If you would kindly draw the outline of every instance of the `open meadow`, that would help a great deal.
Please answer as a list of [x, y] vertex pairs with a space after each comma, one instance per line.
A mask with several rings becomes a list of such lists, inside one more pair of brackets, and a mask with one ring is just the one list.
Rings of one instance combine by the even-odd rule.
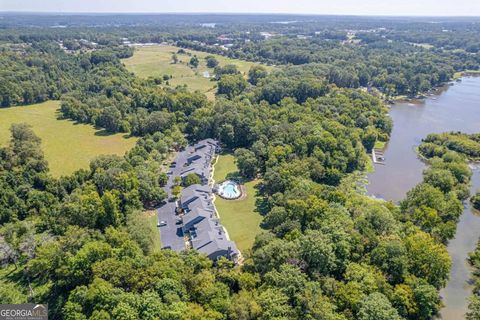
[[[255, 63], [251, 62], [228, 58], [223, 56], [188, 49], [184, 49], [187, 54], [177, 54], [178, 61], [175, 65], [172, 61], [172, 55], [178, 52], [182, 48], [168, 45], [137, 47], [133, 56], [122, 61], [128, 69], [141, 78], [156, 77], [163, 77], [163, 75], [169, 75], [173, 77], [168, 81], [171, 86], [183, 85], [185, 84], [192, 90], [198, 90], [206, 94], [211, 100], [214, 96], [216, 83], [209, 78], [204, 76], [207, 71], [209, 76], [213, 75], [215, 69], [207, 67], [205, 57], [210, 56], [214, 56], [218, 61], [220, 66], [224, 66], [230, 64], [236, 65], [239, 71], [245, 76], [247, 75], [249, 70]], [[190, 59], [194, 55], [198, 56], [199, 64], [197, 68], [192, 68], [189, 64]]]
[[67, 175], [81, 168], [88, 168], [89, 162], [95, 157], [102, 154], [113, 154], [122, 155], [135, 145], [136, 138], [124, 138], [124, 134], [107, 135], [90, 125], [84, 124], [78, 124], [69, 120], [58, 120], [59, 115], [58, 110], [60, 104], [59, 101], [49, 101], [43, 103], [26, 106], [6, 108], [0, 108], [0, 146], [6, 145], [10, 139], [10, 126], [15, 123], [27, 123], [31, 125], [34, 131], [42, 140], [42, 148], [44, 152], [50, 168], [50, 172], [55, 176]]
[[[260, 224], [262, 220], [262, 216], [257, 212], [255, 203], [257, 191], [255, 187], [259, 184], [260, 180], [255, 180], [244, 183], [247, 195], [246, 197], [238, 200], [226, 200], [216, 196], [215, 205], [220, 217], [221, 222], [227, 230], [231, 240], [235, 241], [239, 250], [243, 253], [251, 249], [255, 239], [255, 236], [261, 232]], [[214, 179], [216, 183], [220, 182], [226, 179], [229, 174], [234, 174], [238, 171], [233, 155], [220, 155], [216, 165], [215, 163]]]

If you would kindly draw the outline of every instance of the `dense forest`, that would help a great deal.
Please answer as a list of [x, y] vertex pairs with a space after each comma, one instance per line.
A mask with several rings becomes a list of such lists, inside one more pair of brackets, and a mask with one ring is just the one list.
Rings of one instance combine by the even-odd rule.
[[[467, 162], [478, 161], [478, 157], [480, 153], [480, 134], [465, 134], [458, 132], [451, 132], [440, 134], [432, 134], [428, 136], [420, 147], [420, 153], [432, 161], [432, 168], [437, 167], [439, 163], [443, 167], [446, 162], [451, 175], [449, 178], [447, 170], [442, 172], [438, 169], [435, 179], [435, 183], [440, 188], [445, 190], [446, 187], [453, 191], [455, 181], [455, 177], [459, 177], [460, 172], [465, 179], [463, 182], [467, 182], [469, 169], [466, 164]], [[480, 241], [475, 251], [470, 254], [469, 260], [474, 270], [473, 275], [473, 285], [474, 283], [473, 295], [470, 300], [469, 311], [466, 315], [466, 319], [471, 320], [480, 318], [480, 286], [478, 280], [480, 272]], [[471, 198], [473, 206], [478, 210], [479, 192]], [[461, 192], [465, 193], [464, 198], [468, 197], [468, 188]]]
[[[233, 67], [216, 68], [217, 94], [214, 102], [187, 88], [158, 86], [162, 79], [140, 79], [128, 72], [119, 59], [133, 55], [132, 48], [122, 44], [123, 36], [135, 41], [163, 41], [207, 51], [220, 33], [216, 28], [200, 28], [191, 25], [161, 26], [144, 25], [137, 28], [81, 27], [89, 18], [73, 18], [79, 25], [68, 28], [48, 28], [44, 17], [37, 28], [15, 28], [28, 18], [20, 16], [5, 24], [0, 32], [1, 50], [0, 93], [3, 106], [21, 105], [60, 98], [62, 116], [102, 128], [109, 132], [123, 132], [141, 137], [136, 146], [123, 157], [101, 156], [91, 162], [89, 170], [80, 170], [68, 177], [52, 178], [40, 147], [41, 141], [25, 123], [11, 126], [11, 142], [0, 149], [0, 251], [0, 300], [6, 303], [47, 302], [52, 319], [293, 319], [364, 320], [431, 319], [442, 306], [438, 291], [445, 286], [452, 263], [444, 244], [452, 238], [467, 195], [471, 173], [465, 159], [478, 157], [478, 138], [453, 134], [428, 136], [418, 150], [429, 162], [423, 182], [410, 191], [400, 205], [368, 198], [357, 189], [358, 173], [368, 169], [368, 153], [377, 141], [388, 141], [392, 126], [385, 104], [372, 88], [391, 96], [400, 94], [417, 95], [451, 79], [455, 71], [478, 69], [479, 57], [472, 47], [455, 46], [455, 41], [443, 40], [460, 51], [450, 52], [451, 47], [431, 50], [405, 43], [416, 39], [403, 39], [404, 22], [388, 23], [397, 42], [379, 33], [356, 32], [359, 41], [349, 42], [347, 28], [379, 28], [385, 21], [346, 20], [333, 28], [334, 22], [307, 22], [289, 27], [263, 21], [231, 22], [223, 32], [237, 33], [229, 50], [217, 49], [227, 56], [279, 65], [272, 72], [255, 65], [245, 78]], [[140, 211], [157, 207], [166, 197], [162, 188], [168, 177], [160, 162], [187, 143], [206, 138], [217, 138], [226, 149], [234, 150], [240, 172], [247, 178], [261, 177], [257, 207], [263, 216], [263, 229], [241, 267], [224, 260], [213, 262], [192, 250], [178, 254], [169, 250], [155, 251]], [[263, 30], [284, 34], [267, 40], [259, 36]], [[478, 298], [473, 298], [472, 313], [477, 312]], [[302, 39], [297, 35], [313, 33], [312, 38]], [[463, 36], [478, 40], [467, 31]]]
[[[472, 55], [462, 52], [450, 52], [443, 50], [423, 49], [404, 42], [392, 42], [380, 36], [369, 37], [358, 35], [359, 42], [325, 39], [315, 37], [311, 39], [300, 39], [283, 36], [260, 42], [250, 42], [233, 46], [227, 53], [230, 57], [261, 62], [271, 64], [282, 64], [305, 65], [309, 68], [314, 68], [331, 83], [341, 87], [355, 88], [362, 87], [373, 87], [377, 88], [390, 97], [398, 95], [404, 95], [415, 96], [419, 93], [425, 93], [433, 87], [445, 83], [452, 78], [455, 72], [470, 69], [478, 69], [478, 55]], [[218, 50], [209, 50], [208, 46], [197, 44], [193, 41], [180, 41], [178, 45], [220, 53]]]
[[[275, 17], [229, 16], [143, 16], [143, 23], [138, 23], [136, 16], [74, 16], [69, 19], [59, 16], [44, 17], [7, 15], [0, 23], [4, 28], [0, 34], [0, 42], [5, 44], [2, 48], [8, 54], [2, 54], [2, 80], [0, 93], [9, 92], [3, 99], [2, 105], [35, 102], [64, 93], [79, 79], [78, 74], [90, 67], [88, 54], [78, 56], [82, 61], [79, 68], [66, 61], [59, 65], [51, 64], [52, 49], [62, 47], [69, 52], [94, 52], [99, 49], [117, 50], [116, 55], [122, 58], [131, 55], [131, 50], [121, 45], [128, 39], [128, 43], [161, 43], [168, 42], [198, 50], [220, 54], [235, 58], [273, 64], [283, 64], [303, 65], [317, 70], [317, 74], [340, 87], [357, 88], [376, 88], [389, 98], [401, 95], [416, 96], [448, 81], [458, 72], [469, 70], [478, 70], [480, 62], [479, 54], [480, 42], [477, 36], [480, 24], [468, 20], [443, 18], [434, 24], [427, 20], [409, 18], [401, 19], [336, 17], [309, 18], [291, 16], [293, 23], [271, 23]], [[32, 46], [36, 48], [27, 57], [28, 61], [24, 61], [23, 52]], [[109, 59], [106, 54], [91, 61], [95, 64]], [[36, 85], [27, 84], [23, 93], [19, 83], [33, 80]], [[219, 28], [201, 27], [213, 21], [218, 21]], [[35, 28], [25, 28], [23, 24], [27, 22], [39, 26]], [[49, 72], [51, 77], [43, 79], [41, 72]], [[84, 24], [89, 22], [97, 28], [85, 28]], [[12, 72], [23, 74], [18, 79], [12, 76]], [[66, 60], [56, 52], [55, 59]]]

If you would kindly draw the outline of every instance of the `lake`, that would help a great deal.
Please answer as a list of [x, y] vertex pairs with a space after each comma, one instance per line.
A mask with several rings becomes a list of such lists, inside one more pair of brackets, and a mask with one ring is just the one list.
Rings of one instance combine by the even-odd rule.
[[[480, 77], [464, 77], [460, 83], [441, 89], [436, 95], [429, 97], [423, 101], [412, 103], [398, 103], [392, 106], [389, 112], [394, 124], [390, 140], [385, 149], [385, 165], [375, 165], [375, 172], [368, 175], [369, 184], [366, 189], [370, 195], [380, 198], [397, 202], [405, 197], [406, 192], [422, 181], [422, 173], [426, 165], [418, 158], [415, 149], [429, 133], [439, 133], [449, 131], [461, 131], [467, 133], [475, 133], [480, 132]], [[448, 247], [453, 263], [450, 280], [447, 286], [441, 293], [445, 306], [441, 311], [442, 319], [462, 319], [467, 309], [471, 288], [468, 284], [470, 277], [470, 271], [466, 259], [469, 252], [473, 251], [480, 236], [480, 218], [473, 213], [470, 205], [466, 204], [463, 214], [460, 219], [455, 238], [450, 241]], [[480, 170], [475, 169], [473, 174], [471, 191], [473, 192], [480, 187]]]

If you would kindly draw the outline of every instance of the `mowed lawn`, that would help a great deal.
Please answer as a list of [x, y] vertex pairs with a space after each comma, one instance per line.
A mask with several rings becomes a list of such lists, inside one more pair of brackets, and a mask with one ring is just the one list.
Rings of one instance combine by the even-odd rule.
[[158, 226], [158, 222], [157, 211], [155, 210], [144, 211], [142, 217], [147, 220], [148, 224], [148, 230], [146, 230], [150, 235], [153, 246], [152, 250], [153, 252], [157, 252], [161, 251], [161, 246], [160, 235]]
[[[256, 211], [255, 201], [257, 191], [255, 187], [260, 181], [256, 180], [245, 183], [247, 197], [241, 200], [225, 200], [217, 196], [215, 202], [216, 207], [222, 223], [228, 231], [231, 240], [235, 241], [239, 249], [243, 253], [251, 249], [255, 239], [255, 236], [261, 232], [260, 224], [262, 220], [262, 216]], [[217, 183], [225, 180], [228, 174], [237, 172], [237, 168], [234, 159], [233, 155], [221, 155], [218, 160], [215, 166], [214, 179]]]
[[123, 155], [136, 144], [136, 138], [130, 138], [126, 139], [123, 134], [105, 135], [102, 131], [96, 130], [93, 126], [85, 124], [78, 124], [69, 120], [58, 120], [59, 115], [58, 110], [60, 103], [57, 101], [49, 101], [39, 104], [25, 106], [6, 108], [0, 108], [0, 145], [5, 146], [10, 141], [10, 126], [14, 123], [27, 123], [31, 125], [33, 130], [42, 140], [42, 148], [49, 165], [51, 174], [55, 176], [67, 175], [81, 168], [88, 168], [90, 161], [95, 157], [102, 154], [112, 154]]
[[[164, 45], [158, 45], [156, 46], [140, 47], [136, 48], [133, 56], [122, 61], [128, 69], [141, 78], [156, 77], [162, 77], [166, 74], [174, 77], [168, 81], [171, 86], [183, 85], [186, 84], [193, 91], [198, 90], [207, 94], [208, 98], [212, 98], [215, 91], [215, 82], [205, 77], [203, 73], [207, 71], [211, 77], [213, 74], [213, 68], [208, 68], [206, 65], [205, 57], [210, 55], [215, 57], [219, 62], [220, 67], [229, 64], [234, 64], [242, 74], [246, 76], [251, 67], [256, 63], [233, 59], [218, 55], [198, 51], [183, 49], [192, 55], [180, 54], [176, 54], [179, 60], [176, 65], [172, 63], [172, 55], [178, 52], [179, 47]], [[199, 65], [196, 69], [189, 67], [189, 61], [194, 54], [199, 58]]]

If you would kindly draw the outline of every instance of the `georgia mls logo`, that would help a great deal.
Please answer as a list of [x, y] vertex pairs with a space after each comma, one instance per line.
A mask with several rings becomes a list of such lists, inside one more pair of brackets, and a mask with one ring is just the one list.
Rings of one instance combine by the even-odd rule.
[[45, 304], [0, 304], [0, 320], [48, 320], [48, 306]]
[[33, 316], [42, 317], [48, 317], [48, 311], [46, 305], [40, 304], [36, 304], [32, 311], [33, 315]]

